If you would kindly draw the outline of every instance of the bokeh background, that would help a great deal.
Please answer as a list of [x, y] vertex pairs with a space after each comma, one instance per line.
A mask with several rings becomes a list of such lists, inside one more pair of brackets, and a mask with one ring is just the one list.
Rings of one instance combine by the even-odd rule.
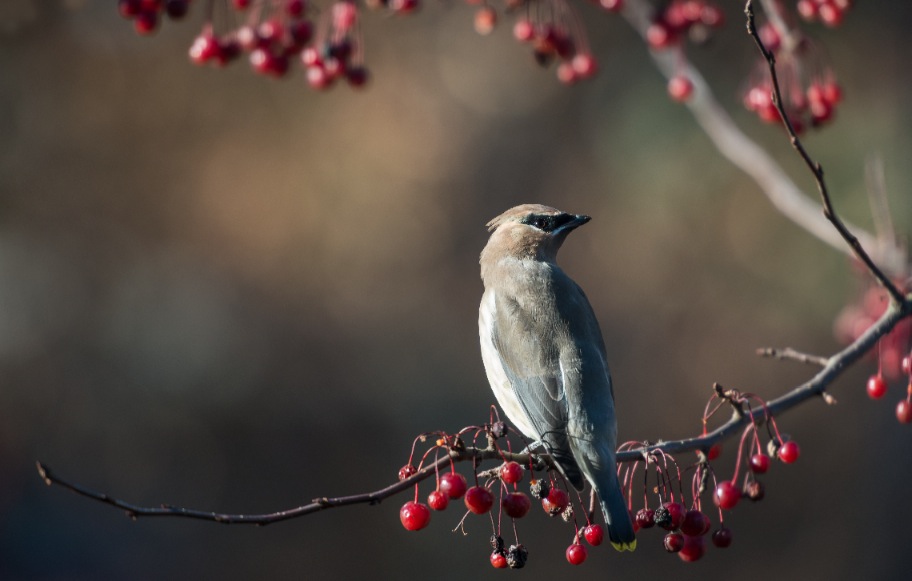
[[[490, 568], [487, 519], [470, 518], [467, 536], [451, 532], [462, 513], [451, 508], [418, 535], [401, 529], [397, 511], [407, 495], [370, 507], [343, 508], [263, 528], [170, 519], [129, 520], [116, 510], [43, 485], [33, 466], [39, 458], [70, 479], [132, 501], [232, 512], [267, 512], [303, 504], [313, 497], [373, 491], [394, 481], [416, 434], [485, 422], [492, 399], [478, 354], [476, 312], [482, 289], [477, 266], [487, 220], [516, 203], [538, 201], [595, 217], [565, 245], [562, 263], [587, 291], [604, 330], [615, 381], [622, 439], [677, 438], [695, 434], [713, 381], [772, 398], [809, 377], [810, 368], [756, 358], [756, 346], [791, 346], [821, 355], [835, 351], [832, 321], [860, 289], [846, 258], [776, 214], [754, 184], [720, 157], [683, 107], [670, 101], [643, 45], [622, 20], [580, 5], [602, 73], [593, 81], [568, 89], [537, 67], [505, 26], [488, 38], [472, 32], [472, 10], [457, 2], [431, 2], [409, 19], [367, 13], [363, 28], [373, 80], [368, 90], [312, 93], [298, 72], [284, 82], [255, 77], [242, 62], [222, 71], [191, 66], [185, 53], [202, 20], [199, 2], [186, 23], [167, 23], [153, 38], [136, 37], [111, 0], [3, 0], [0, 20], [0, 579], [466, 579], [508, 574]], [[526, 578], [574, 578], [907, 579], [912, 433], [892, 416], [904, 386], [894, 383], [885, 403], [866, 400], [863, 384], [875, 365], [869, 361], [846, 374], [832, 389], [839, 406], [811, 403], [780, 418], [780, 427], [798, 440], [804, 453], [797, 465], [772, 467], [764, 503], [739, 506], [726, 520], [736, 542], [692, 565], [664, 553], [658, 532], [643, 532], [637, 553], [623, 556], [601, 547], [578, 569], [563, 561], [571, 530], [536, 510], [519, 525], [531, 553]], [[898, 231], [912, 229], [912, 122], [908, 58], [912, 5], [897, 1], [857, 3], [838, 31], [810, 27], [825, 46], [848, 96], [836, 123], [806, 141], [825, 166], [836, 202], [848, 219], [871, 228], [862, 169], [867, 155], [881, 154]], [[740, 107], [739, 89], [756, 56], [741, 24], [741, 2], [724, 2], [730, 25], [705, 48], [689, 50], [733, 114], [811, 192], [813, 186], [778, 129], [762, 125]], [[716, 467], [731, 471], [734, 445], [730, 442]]]

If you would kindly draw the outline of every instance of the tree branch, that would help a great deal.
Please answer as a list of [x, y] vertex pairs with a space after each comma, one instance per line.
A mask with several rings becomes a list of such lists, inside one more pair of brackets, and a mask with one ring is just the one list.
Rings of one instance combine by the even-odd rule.
[[[753, 179], [776, 209], [799, 226], [837, 250], [849, 252], [840, 233], [835, 231], [821, 213], [819, 204], [804, 193], [769, 154], [742, 131], [719, 103], [701, 73], [675, 49], [649, 51], [660, 71], [669, 79], [677, 74], [685, 74], [694, 84], [693, 96], [685, 103], [694, 117], [720, 153]], [[883, 245], [877, 244], [876, 237], [853, 225], [847, 225], [848, 229], [855, 232], [862, 246], [877, 249], [876, 262], [891, 274], [905, 273], [908, 267], [905, 253], [889, 240]], [[633, 28], [645, 39], [654, 14], [654, 8], [648, 0], [627, 0], [622, 13]]]

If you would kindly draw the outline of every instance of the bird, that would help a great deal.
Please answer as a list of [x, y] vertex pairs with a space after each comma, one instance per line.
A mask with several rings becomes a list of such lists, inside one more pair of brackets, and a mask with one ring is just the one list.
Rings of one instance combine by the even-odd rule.
[[579, 491], [588, 482], [598, 495], [612, 545], [619, 551], [636, 549], [635, 531], [617, 475], [616, 460], [617, 426], [613, 391], [604, 342], [596, 316], [583, 290], [556, 263], [557, 253], [570, 232], [591, 220], [590, 216], [566, 213], [543, 204], [524, 204], [511, 208], [487, 223], [490, 237], [480, 256], [481, 277], [485, 288], [479, 310], [479, 336], [486, 375], [499, 406], [516, 429], [545, 448], [564, 477]]

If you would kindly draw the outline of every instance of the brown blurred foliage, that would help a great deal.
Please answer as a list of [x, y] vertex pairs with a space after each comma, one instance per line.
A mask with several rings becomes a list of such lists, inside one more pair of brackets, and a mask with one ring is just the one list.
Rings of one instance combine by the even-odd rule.
[[[542, 202], [595, 217], [566, 244], [562, 263], [588, 292], [602, 323], [615, 377], [622, 439], [660, 439], [695, 434], [713, 381], [772, 397], [808, 377], [808, 368], [755, 358], [756, 346], [790, 346], [822, 355], [836, 350], [831, 321], [856, 288], [845, 258], [783, 220], [748, 181], [712, 150], [682, 106], [670, 102], [643, 46], [621, 20], [583, 7], [602, 74], [593, 82], [565, 89], [511, 40], [508, 26], [485, 39], [473, 34], [470, 11], [457, 3], [429, 3], [413, 18], [365, 18], [367, 59], [375, 78], [366, 92], [311, 93], [300, 78], [278, 82], [252, 76], [241, 63], [223, 71], [195, 68], [185, 61], [202, 6], [183, 24], [168, 23], [153, 39], [138, 38], [109, 1], [14, 1], [0, 9], [0, 441], [0, 579], [479, 578], [497, 574], [488, 563], [486, 519], [470, 519], [467, 537], [451, 533], [460, 511], [435, 514], [428, 530], [409, 534], [398, 524], [398, 502], [342, 509], [260, 529], [164, 519], [132, 522], [109, 508], [43, 486], [32, 467], [39, 458], [65, 475], [135, 502], [237, 512], [266, 512], [303, 503], [316, 496], [364, 492], [393, 482], [416, 434], [486, 421], [491, 398], [477, 348], [478, 254], [486, 239], [485, 221], [515, 203]], [[803, 446], [799, 463], [769, 472], [763, 504], [740, 507], [727, 519], [735, 544], [690, 566], [663, 552], [659, 535], [647, 530], [633, 556], [593, 549], [585, 566], [572, 570], [562, 556], [572, 532], [535, 512], [518, 529], [531, 554], [526, 575], [768, 579], [897, 579], [905, 577], [911, 432], [893, 420], [893, 403], [871, 403], [863, 396], [870, 363], [836, 384], [837, 407], [809, 404], [779, 421]], [[872, 150], [883, 153], [899, 231], [912, 228], [908, 46], [909, 4], [859, 1], [839, 31], [813, 30], [825, 43], [848, 96], [838, 121], [807, 143], [826, 168], [837, 205], [849, 219], [867, 225], [862, 160]], [[734, 8], [728, 9], [730, 26], [704, 50], [690, 50], [739, 120], [811, 189], [779, 129], [759, 125], [739, 107], [738, 84], [755, 56]], [[718, 465], [724, 474], [733, 462], [731, 442]]]

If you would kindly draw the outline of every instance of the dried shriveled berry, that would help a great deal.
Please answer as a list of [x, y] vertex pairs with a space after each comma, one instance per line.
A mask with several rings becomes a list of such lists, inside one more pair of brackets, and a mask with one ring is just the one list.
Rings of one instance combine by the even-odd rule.
[[528, 558], [528, 551], [521, 543], [516, 545], [511, 545], [506, 555], [507, 562], [510, 568], [519, 569], [524, 567]]
[[494, 551], [503, 551], [504, 547], [504, 541], [502, 537], [496, 534], [491, 536], [490, 541], [491, 546]]
[[748, 483], [745, 491], [748, 498], [753, 501], [758, 501], [763, 499], [765, 495], [765, 488], [762, 482], [757, 481], [753, 481]]
[[532, 497], [542, 500], [546, 499], [548, 496], [550, 491], [550, 487], [548, 482], [544, 480], [532, 480], [530, 484], [530, 493]]

